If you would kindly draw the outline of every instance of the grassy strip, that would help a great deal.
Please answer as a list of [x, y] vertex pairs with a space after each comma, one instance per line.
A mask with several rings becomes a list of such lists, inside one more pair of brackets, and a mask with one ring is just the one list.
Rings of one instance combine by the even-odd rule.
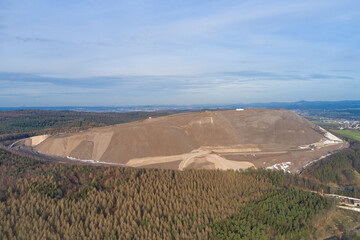
[[360, 131], [354, 130], [333, 130], [334, 132], [339, 134], [345, 137], [347, 137], [353, 139], [357, 141], [360, 141]]

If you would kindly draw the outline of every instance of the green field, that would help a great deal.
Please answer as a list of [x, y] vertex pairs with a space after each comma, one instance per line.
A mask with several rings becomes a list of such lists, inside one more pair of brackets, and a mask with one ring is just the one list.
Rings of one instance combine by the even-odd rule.
[[334, 132], [339, 134], [345, 137], [347, 137], [355, 140], [360, 141], [360, 131], [354, 130], [334, 130]]
[[327, 128], [337, 128], [341, 125], [340, 124], [336, 123], [323, 122], [315, 121], [311, 121], [314, 123], [320, 126]]

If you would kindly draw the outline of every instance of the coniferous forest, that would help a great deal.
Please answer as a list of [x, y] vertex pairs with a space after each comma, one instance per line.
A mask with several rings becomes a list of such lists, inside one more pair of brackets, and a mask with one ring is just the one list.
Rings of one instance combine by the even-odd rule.
[[317, 194], [293, 188], [290, 182], [302, 185], [304, 181], [296, 181], [289, 175], [285, 176], [283, 172], [257, 171], [238, 172], [232, 171], [194, 170], [181, 171], [91, 166], [40, 162], [1, 150], [0, 155], [0, 239], [158, 239], [267, 239], [275, 236], [296, 239], [300, 237], [307, 238], [315, 231], [311, 224], [313, 217], [331, 207], [331, 201], [321, 197]]

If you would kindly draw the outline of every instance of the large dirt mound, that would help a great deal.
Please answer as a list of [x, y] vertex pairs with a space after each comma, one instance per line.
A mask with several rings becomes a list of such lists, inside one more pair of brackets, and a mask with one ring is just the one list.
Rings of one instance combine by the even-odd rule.
[[[155, 118], [142, 121], [94, 129], [74, 134], [52, 136], [45, 139], [34, 148], [44, 154], [75, 158], [77, 159], [126, 164], [136, 166], [142, 166], [173, 162], [177, 162], [176, 166], [170, 168], [183, 168], [189, 166], [200, 166], [208, 168], [217, 168], [222, 161], [229, 161], [226, 166], [241, 162], [231, 161], [214, 154], [219, 153], [255, 153], [265, 151], [275, 151], [297, 149], [301, 146], [306, 146], [324, 140], [324, 134], [317, 126], [292, 112], [285, 110], [248, 109], [243, 111], [215, 111], [177, 114], [169, 116]], [[165, 157], [169, 157], [167, 162]]]

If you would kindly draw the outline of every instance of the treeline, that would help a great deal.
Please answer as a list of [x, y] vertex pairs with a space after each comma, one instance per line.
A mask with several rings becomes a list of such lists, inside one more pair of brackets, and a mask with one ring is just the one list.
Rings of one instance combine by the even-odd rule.
[[29, 134], [34, 135], [38, 134], [62, 132], [69, 132], [82, 130], [90, 128], [123, 123], [145, 119], [149, 117], [157, 117], [176, 113], [175, 111], [161, 112], [138, 112], [116, 113], [105, 113], [85, 112], [63, 111], [33, 110], [17, 110], [15, 111], [4, 111], [0, 112], [0, 135], [8, 134], [7, 136], [3, 136], [4, 140], [10, 140], [15, 136], [9, 134]]
[[[238, 236], [259, 236], [265, 238], [281, 237], [294, 238], [311, 235], [312, 230], [308, 223], [315, 214], [329, 206], [317, 195], [293, 189], [287, 186], [307, 184], [305, 180], [280, 172], [262, 171], [252, 171], [242, 172], [228, 171], [190, 170], [182, 171], [109, 167], [100, 167], [42, 162], [19, 156], [0, 150], [0, 239], [194, 239], [227, 238], [219, 233], [227, 221], [240, 220], [246, 215], [254, 215], [253, 220], [249, 221], [246, 226], [249, 230]], [[276, 206], [279, 211], [278, 215], [281, 219], [275, 222], [275, 218], [266, 218], [270, 214], [276, 214], [271, 209]]]

